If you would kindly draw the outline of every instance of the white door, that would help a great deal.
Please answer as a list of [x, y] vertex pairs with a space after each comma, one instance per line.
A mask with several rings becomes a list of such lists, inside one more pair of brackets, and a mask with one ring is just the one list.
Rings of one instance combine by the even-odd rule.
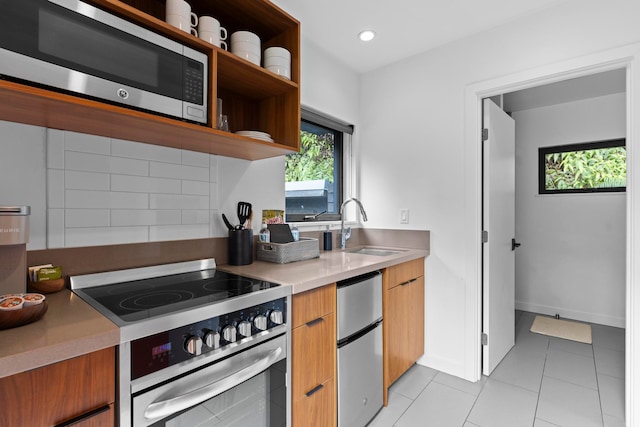
[[515, 236], [515, 122], [490, 99], [485, 99], [483, 106], [483, 119], [488, 138], [483, 142], [483, 229], [488, 240], [483, 245], [483, 331], [486, 339], [483, 349], [482, 369], [484, 375], [489, 375], [513, 346], [515, 341], [515, 252], [512, 248], [512, 240]]

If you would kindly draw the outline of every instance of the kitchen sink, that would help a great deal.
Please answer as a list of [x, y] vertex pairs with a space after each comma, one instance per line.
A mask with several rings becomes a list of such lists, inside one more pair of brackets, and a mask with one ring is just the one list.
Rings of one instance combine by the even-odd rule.
[[399, 250], [382, 248], [370, 247], [361, 247], [363, 248], [347, 249], [346, 252], [350, 253], [366, 255], [381, 256], [387, 256], [399, 254], [405, 252], [404, 250]]

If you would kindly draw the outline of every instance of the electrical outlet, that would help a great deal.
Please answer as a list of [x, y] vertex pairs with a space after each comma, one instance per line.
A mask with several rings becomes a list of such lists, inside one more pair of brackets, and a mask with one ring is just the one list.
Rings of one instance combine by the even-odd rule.
[[400, 212], [400, 223], [403, 224], [409, 224], [409, 209], [401, 209]]

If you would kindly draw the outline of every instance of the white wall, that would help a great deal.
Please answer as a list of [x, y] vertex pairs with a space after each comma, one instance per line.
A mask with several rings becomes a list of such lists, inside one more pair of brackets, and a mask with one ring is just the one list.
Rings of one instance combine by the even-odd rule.
[[523, 245], [516, 252], [516, 308], [551, 315], [558, 313], [563, 317], [620, 327], [625, 325], [626, 193], [570, 194], [538, 195], [538, 148], [576, 143], [622, 138], [626, 136], [626, 97], [623, 93], [545, 107], [521, 111], [512, 114], [516, 124], [516, 238]]
[[[414, 57], [363, 75], [360, 90], [361, 166], [362, 200], [370, 213], [368, 227], [431, 229], [431, 254], [426, 263], [426, 305], [425, 356], [422, 363], [455, 375], [473, 379], [474, 347], [476, 313], [470, 311], [468, 302], [472, 293], [477, 291], [475, 283], [467, 282], [468, 267], [465, 253], [468, 240], [464, 230], [466, 218], [465, 191], [476, 182], [464, 182], [465, 171], [464, 160], [465, 88], [475, 83], [532, 69], [620, 46], [640, 40], [640, 28], [636, 22], [640, 12], [640, 2], [628, 0], [618, 0], [604, 4], [596, 0], [564, 2], [554, 8]], [[409, 208], [411, 223], [406, 226], [399, 224], [399, 208]]]

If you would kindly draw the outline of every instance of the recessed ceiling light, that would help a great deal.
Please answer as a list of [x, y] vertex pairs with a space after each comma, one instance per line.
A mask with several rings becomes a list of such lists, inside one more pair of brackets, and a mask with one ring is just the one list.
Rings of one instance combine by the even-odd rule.
[[365, 31], [361, 31], [358, 35], [359, 39], [363, 41], [368, 41], [372, 40], [375, 36], [375, 32], [371, 30], [363, 30]]

